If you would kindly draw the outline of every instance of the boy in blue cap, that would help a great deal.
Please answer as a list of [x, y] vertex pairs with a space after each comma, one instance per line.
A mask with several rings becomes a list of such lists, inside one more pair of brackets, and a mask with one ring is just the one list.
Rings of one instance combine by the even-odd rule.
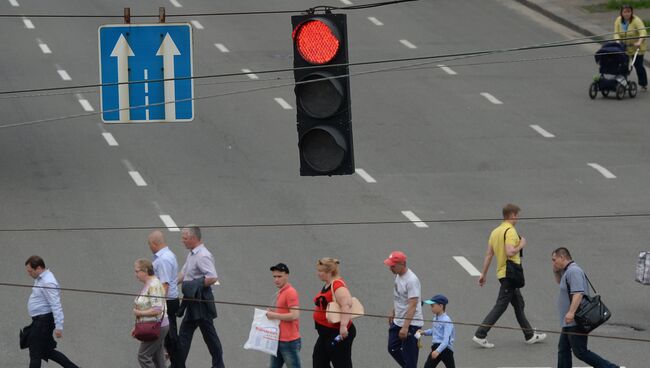
[[421, 335], [432, 336], [432, 352], [428, 356], [424, 368], [435, 368], [441, 360], [447, 368], [455, 368], [455, 362], [453, 352], [453, 345], [455, 338], [455, 329], [452, 321], [446, 313], [446, 307], [448, 300], [443, 294], [437, 294], [430, 299], [423, 302], [425, 304], [431, 305], [431, 309], [434, 316], [431, 329], [421, 331]]

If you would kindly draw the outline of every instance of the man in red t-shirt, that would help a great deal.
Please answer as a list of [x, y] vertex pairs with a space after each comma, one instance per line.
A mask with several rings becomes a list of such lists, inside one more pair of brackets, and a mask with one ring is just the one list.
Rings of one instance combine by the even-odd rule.
[[275, 286], [279, 289], [276, 295], [275, 309], [267, 311], [267, 318], [271, 320], [275, 319], [280, 320], [280, 332], [277, 356], [271, 356], [270, 364], [270, 368], [281, 368], [285, 363], [288, 368], [301, 368], [299, 353], [301, 348], [301, 340], [299, 332], [299, 297], [297, 292], [288, 281], [289, 275], [289, 268], [283, 263], [279, 263], [269, 268], [273, 276]]

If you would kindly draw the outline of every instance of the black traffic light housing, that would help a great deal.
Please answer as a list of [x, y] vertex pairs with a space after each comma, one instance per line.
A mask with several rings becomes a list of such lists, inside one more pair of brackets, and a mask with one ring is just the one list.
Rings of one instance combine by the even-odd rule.
[[292, 16], [294, 55], [294, 70], [298, 134], [299, 138], [300, 176], [347, 175], [355, 173], [353, 147], [348, 59], [347, 26], [346, 14], [332, 14], [328, 12], [323, 14], [312, 14]]

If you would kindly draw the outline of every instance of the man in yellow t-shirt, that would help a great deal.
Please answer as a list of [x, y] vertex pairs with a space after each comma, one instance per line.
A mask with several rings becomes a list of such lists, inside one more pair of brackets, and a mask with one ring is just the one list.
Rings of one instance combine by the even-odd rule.
[[513, 204], [507, 204], [502, 211], [504, 221], [496, 228], [492, 232], [489, 238], [488, 245], [483, 264], [483, 270], [478, 281], [481, 287], [485, 285], [487, 273], [493, 257], [496, 255], [497, 270], [496, 274], [500, 284], [499, 294], [495, 305], [483, 321], [481, 326], [477, 329], [472, 340], [483, 348], [493, 348], [494, 344], [488, 342], [486, 338], [491, 326], [495, 324], [511, 303], [514, 309], [516, 317], [524, 335], [526, 343], [533, 344], [546, 339], [546, 334], [534, 332], [524, 313], [524, 301], [519, 289], [511, 286], [506, 278], [506, 259], [521, 265], [520, 255], [526, 244], [526, 239], [518, 235], [515, 225], [519, 218], [520, 208]]

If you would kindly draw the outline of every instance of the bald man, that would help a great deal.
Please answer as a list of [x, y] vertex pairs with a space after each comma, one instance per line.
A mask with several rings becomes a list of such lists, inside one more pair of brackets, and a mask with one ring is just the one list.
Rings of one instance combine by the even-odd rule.
[[162, 231], [156, 230], [148, 235], [147, 242], [153, 254], [153, 266], [155, 274], [163, 285], [166, 293], [166, 308], [169, 320], [169, 331], [165, 339], [164, 345], [170, 358], [171, 368], [176, 368], [181, 366], [178, 348], [178, 338], [176, 316], [179, 306], [177, 282], [178, 266], [176, 258], [174, 254], [167, 246]]

